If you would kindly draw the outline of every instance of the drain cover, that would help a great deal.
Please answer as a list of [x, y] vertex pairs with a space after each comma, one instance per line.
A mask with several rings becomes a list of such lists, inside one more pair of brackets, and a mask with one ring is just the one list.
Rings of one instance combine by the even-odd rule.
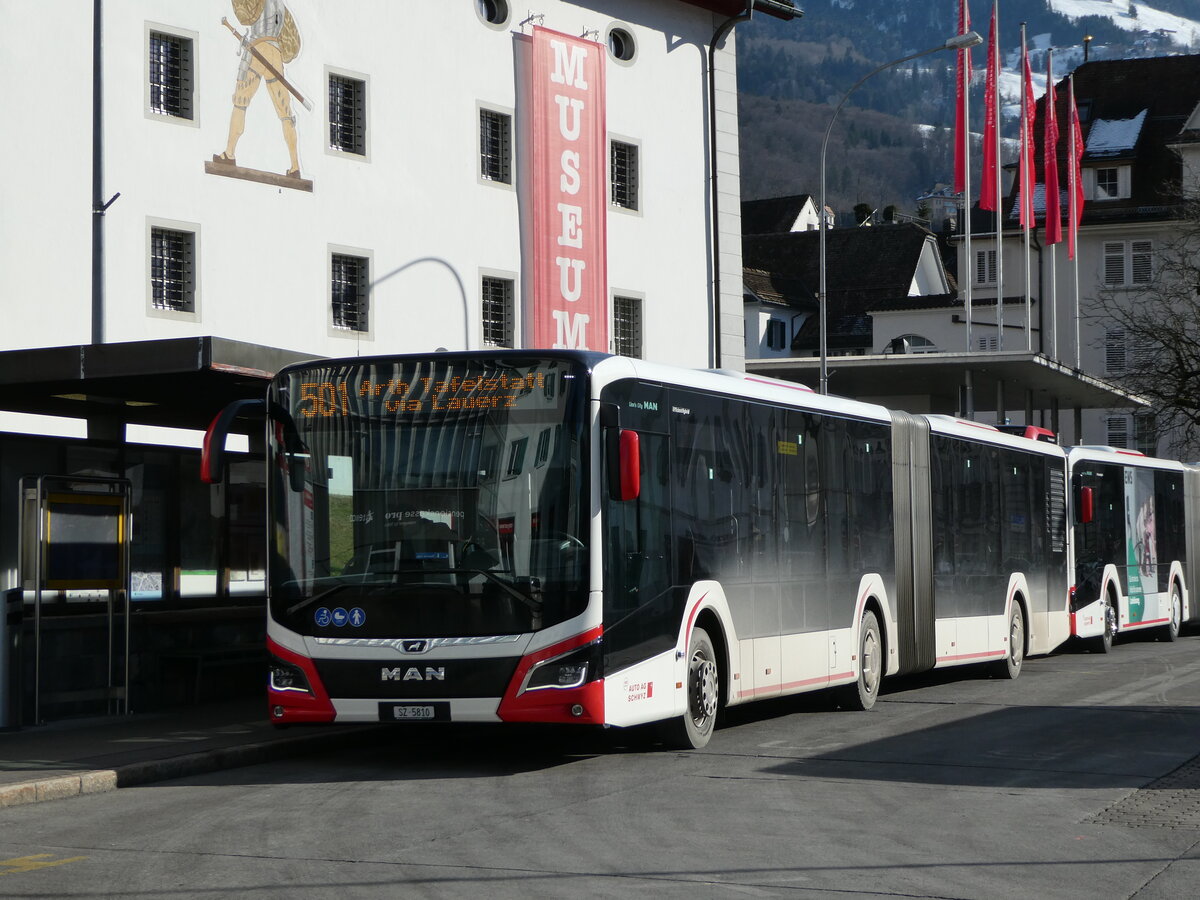
[[1167, 775], [1134, 792], [1086, 821], [1093, 824], [1200, 829], [1200, 755]]

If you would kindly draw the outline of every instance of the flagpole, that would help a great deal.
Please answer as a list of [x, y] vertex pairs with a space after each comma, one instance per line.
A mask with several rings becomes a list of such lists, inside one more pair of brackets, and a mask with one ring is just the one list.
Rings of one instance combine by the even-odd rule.
[[[958, 65], [960, 72], [959, 89], [962, 93], [961, 116], [961, 149], [963, 164], [962, 205], [965, 228], [964, 245], [966, 264], [964, 300], [966, 321], [966, 352], [971, 352], [973, 344], [973, 304], [972, 289], [973, 273], [971, 208], [969, 91], [971, 76], [971, 52], [968, 47], [959, 51]], [[959, 33], [965, 33], [969, 28], [970, 24], [967, 0], [960, 0]], [[968, 404], [968, 414], [973, 408], [973, 399]]]
[[1069, 106], [1070, 114], [1069, 165], [1070, 180], [1069, 189], [1069, 247], [1073, 263], [1073, 308], [1074, 330], [1074, 367], [1077, 371], [1081, 368], [1080, 327], [1080, 300], [1078, 258], [1079, 254], [1078, 242], [1079, 200], [1078, 196], [1079, 158], [1077, 143], [1078, 133], [1078, 116], [1075, 98], [1073, 74], [1068, 78], [1069, 88]]
[[1020, 24], [1022, 69], [1021, 106], [1021, 129], [1020, 168], [1021, 176], [1019, 190], [1022, 208], [1024, 255], [1024, 288], [1026, 321], [1025, 326], [1027, 351], [1032, 351], [1031, 304], [1031, 231], [1034, 208], [1033, 196], [1036, 185], [1036, 173], [1031, 172], [1030, 145], [1032, 138], [1030, 131], [1028, 100], [1031, 87], [1029, 76], [1030, 72], [1026, 42], [1026, 22]]
[[992, 49], [994, 64], [996, 97], [994, 101], [996, 107], [994, 132], [995, 156], [995, 172], [996, 274], [996, 291], [997, 349], [1003, 350], [1004, 344], [1003, 249], [1002, 149], [999, 101], [999, 82], [1001, 71], [1001, 58], [999, 44], [998, 0], [994, 0], [993, 15], [996, 22], [995, 38]]
[[[1053, 134], [1045, 139], [1043, 151], [1044, 168], [1047, 174], [1044, 178], [1047, 194], [1045, 204], [1047, 241], [1049, 245], [1050, 297], [1050, 357], [1058, 362], [1057, 330], [1056, 247], [1061, 237], [1061, 215], [1058, 194], [1057, 153], [1058, 128], [1057, 121], [1056, 96], [1053, 87], [1053, 49], [1048, 49], [1047, 54], [1047, 88], [1045, 96], [1044, 130], [1054, 121]], [[1051, 232], [1050, 217], [1053, 213], [1056, 219], [1054, 232]], [[1052, 204], [1049, 195], [1052, 186], [1056, 195]], [[1052, 166], [1054, 171], [1053, 187], [1049, 175]]]

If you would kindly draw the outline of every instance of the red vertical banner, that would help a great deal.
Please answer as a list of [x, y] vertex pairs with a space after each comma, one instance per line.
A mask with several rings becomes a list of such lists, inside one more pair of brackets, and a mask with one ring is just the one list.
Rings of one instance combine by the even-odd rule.
[[[958, 194], [966, 190], [968, 139], [969, 123], [967, 119], [967, 101], [972, 65], [970, 47], [957, 51], [956, 86], [955, 170], [953, 190]], [[970, 15], [967, 0], [960, 0], [957, 34], [966, 34], [970, 29]], [[964, 198], [964, 205], [969, 208], [971, 198]]]
[[531, 59], [531, 137], [532, 285], [526, 316], [526, 333], [532, 347], [608, 350], [607, 248], [606, 241], [608, 163], [605, 106], [605, 48], [597, 43], [535, 26]]
[[1031, 228], [1036, 224], [1034, 209], [1034, 196], [1037, 182], [1034, 158], [1034, 121], [1036, 105], [1033, 92], [1031, 67], [1022, 32], [1022, 119], [1019, 170], [1020, 211], [1019, 220], [1022, 227]]
[[1068, 193], [1069, 212], [1068, 219], [1068, 259], [1074, 259], [1077, 241], [1078, 229], [1082, 216], [1085, 197], [1082, 183], [1081, 162], [1085, 147], [1076, 103], [1072, 76], [1069, 82], [1069, 97], [1070, 135], [1068, 149], [1069, 180]]
[[990, 23], [987, 56], [985, 91], [985, 120], [983, 138], [983, 156], [979, 206], [981, 210], [994, 211], [999, 210], [999, 199], [997, 195], [997, 178], [999, 131], [998, 85], [1000, 68], [997, 29], [997, 10], [994, 2]]
[[1047, 51], [1047, 90], [1044, 98], [1043, 135], [1043, 163], [1045, 191], [1045, 238], [1048, 245], [1062, 242], [1060, 193], [1059, 188], [1057, 147], [1059, 138], [1059, 131], [1057, 123], [1057, 103], [1053, 72], [1053, 52]]

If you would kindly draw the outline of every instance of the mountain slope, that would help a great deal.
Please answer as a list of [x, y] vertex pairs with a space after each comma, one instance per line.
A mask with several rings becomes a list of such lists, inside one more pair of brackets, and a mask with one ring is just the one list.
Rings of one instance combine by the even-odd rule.
[[[787, 23], [761, 15], [738, 29], [738, 48], [743, 196], [747, 199], [790, 193], [818, 193], [820, 141], [830, 113], [847, 89], [877, 65], [941, 43], [956, 31], [958, 0], [806, 0], [804, 17]], [[863, 84], [840, 114], [831, 137], [827, 173], [827, 195], [843, 222], [852, 206], [862, 201], [877, 209], [892, 203], [902, 212], [915, 212], [916, 196], [951, 178], [952, 157], [949, 137], [954, 115], [954, 55], [943, 51], [880, 73]], [[1150, 4], [1121, 0], [1001, 0], [1000, 41], [1006, 64], [1001, 81], [1005, 117], [1016, 118], [1019, 98], [1020, 23], [1025, 21], [1037, 95], [1045, 89], [1045, 50], [1054, 47], [1055, 77], [1060, 79], [1084, 58], [1083, 37], [1091, 36], [1087, 52], [1092, 59], [1200, 52], [1200, 0], [1155, 0]], [[972, 129], [982, 129], [983, 47], [973, 53]], [[972, 28], [987, 38], [992, 3], [973, 0]]]

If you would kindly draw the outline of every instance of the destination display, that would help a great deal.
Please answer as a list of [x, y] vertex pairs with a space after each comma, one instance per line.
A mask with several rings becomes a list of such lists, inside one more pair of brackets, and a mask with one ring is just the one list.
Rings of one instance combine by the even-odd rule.
[[372, 407], [389, 412], [463, 411], [514, 407], [518, 399], [535, 389], [545, 391], [547, 383], [546, 373], [540, 371], [527, 374], [505, 373], [482, 376], [439, 378], [432, 377], [372, 379], [368, 373], [358, 372], [349, 377], [336, 377], [326, 380], [300, 382], [297, 406], [300, 415], [309, 419], [356, 415], [371, 411]]

